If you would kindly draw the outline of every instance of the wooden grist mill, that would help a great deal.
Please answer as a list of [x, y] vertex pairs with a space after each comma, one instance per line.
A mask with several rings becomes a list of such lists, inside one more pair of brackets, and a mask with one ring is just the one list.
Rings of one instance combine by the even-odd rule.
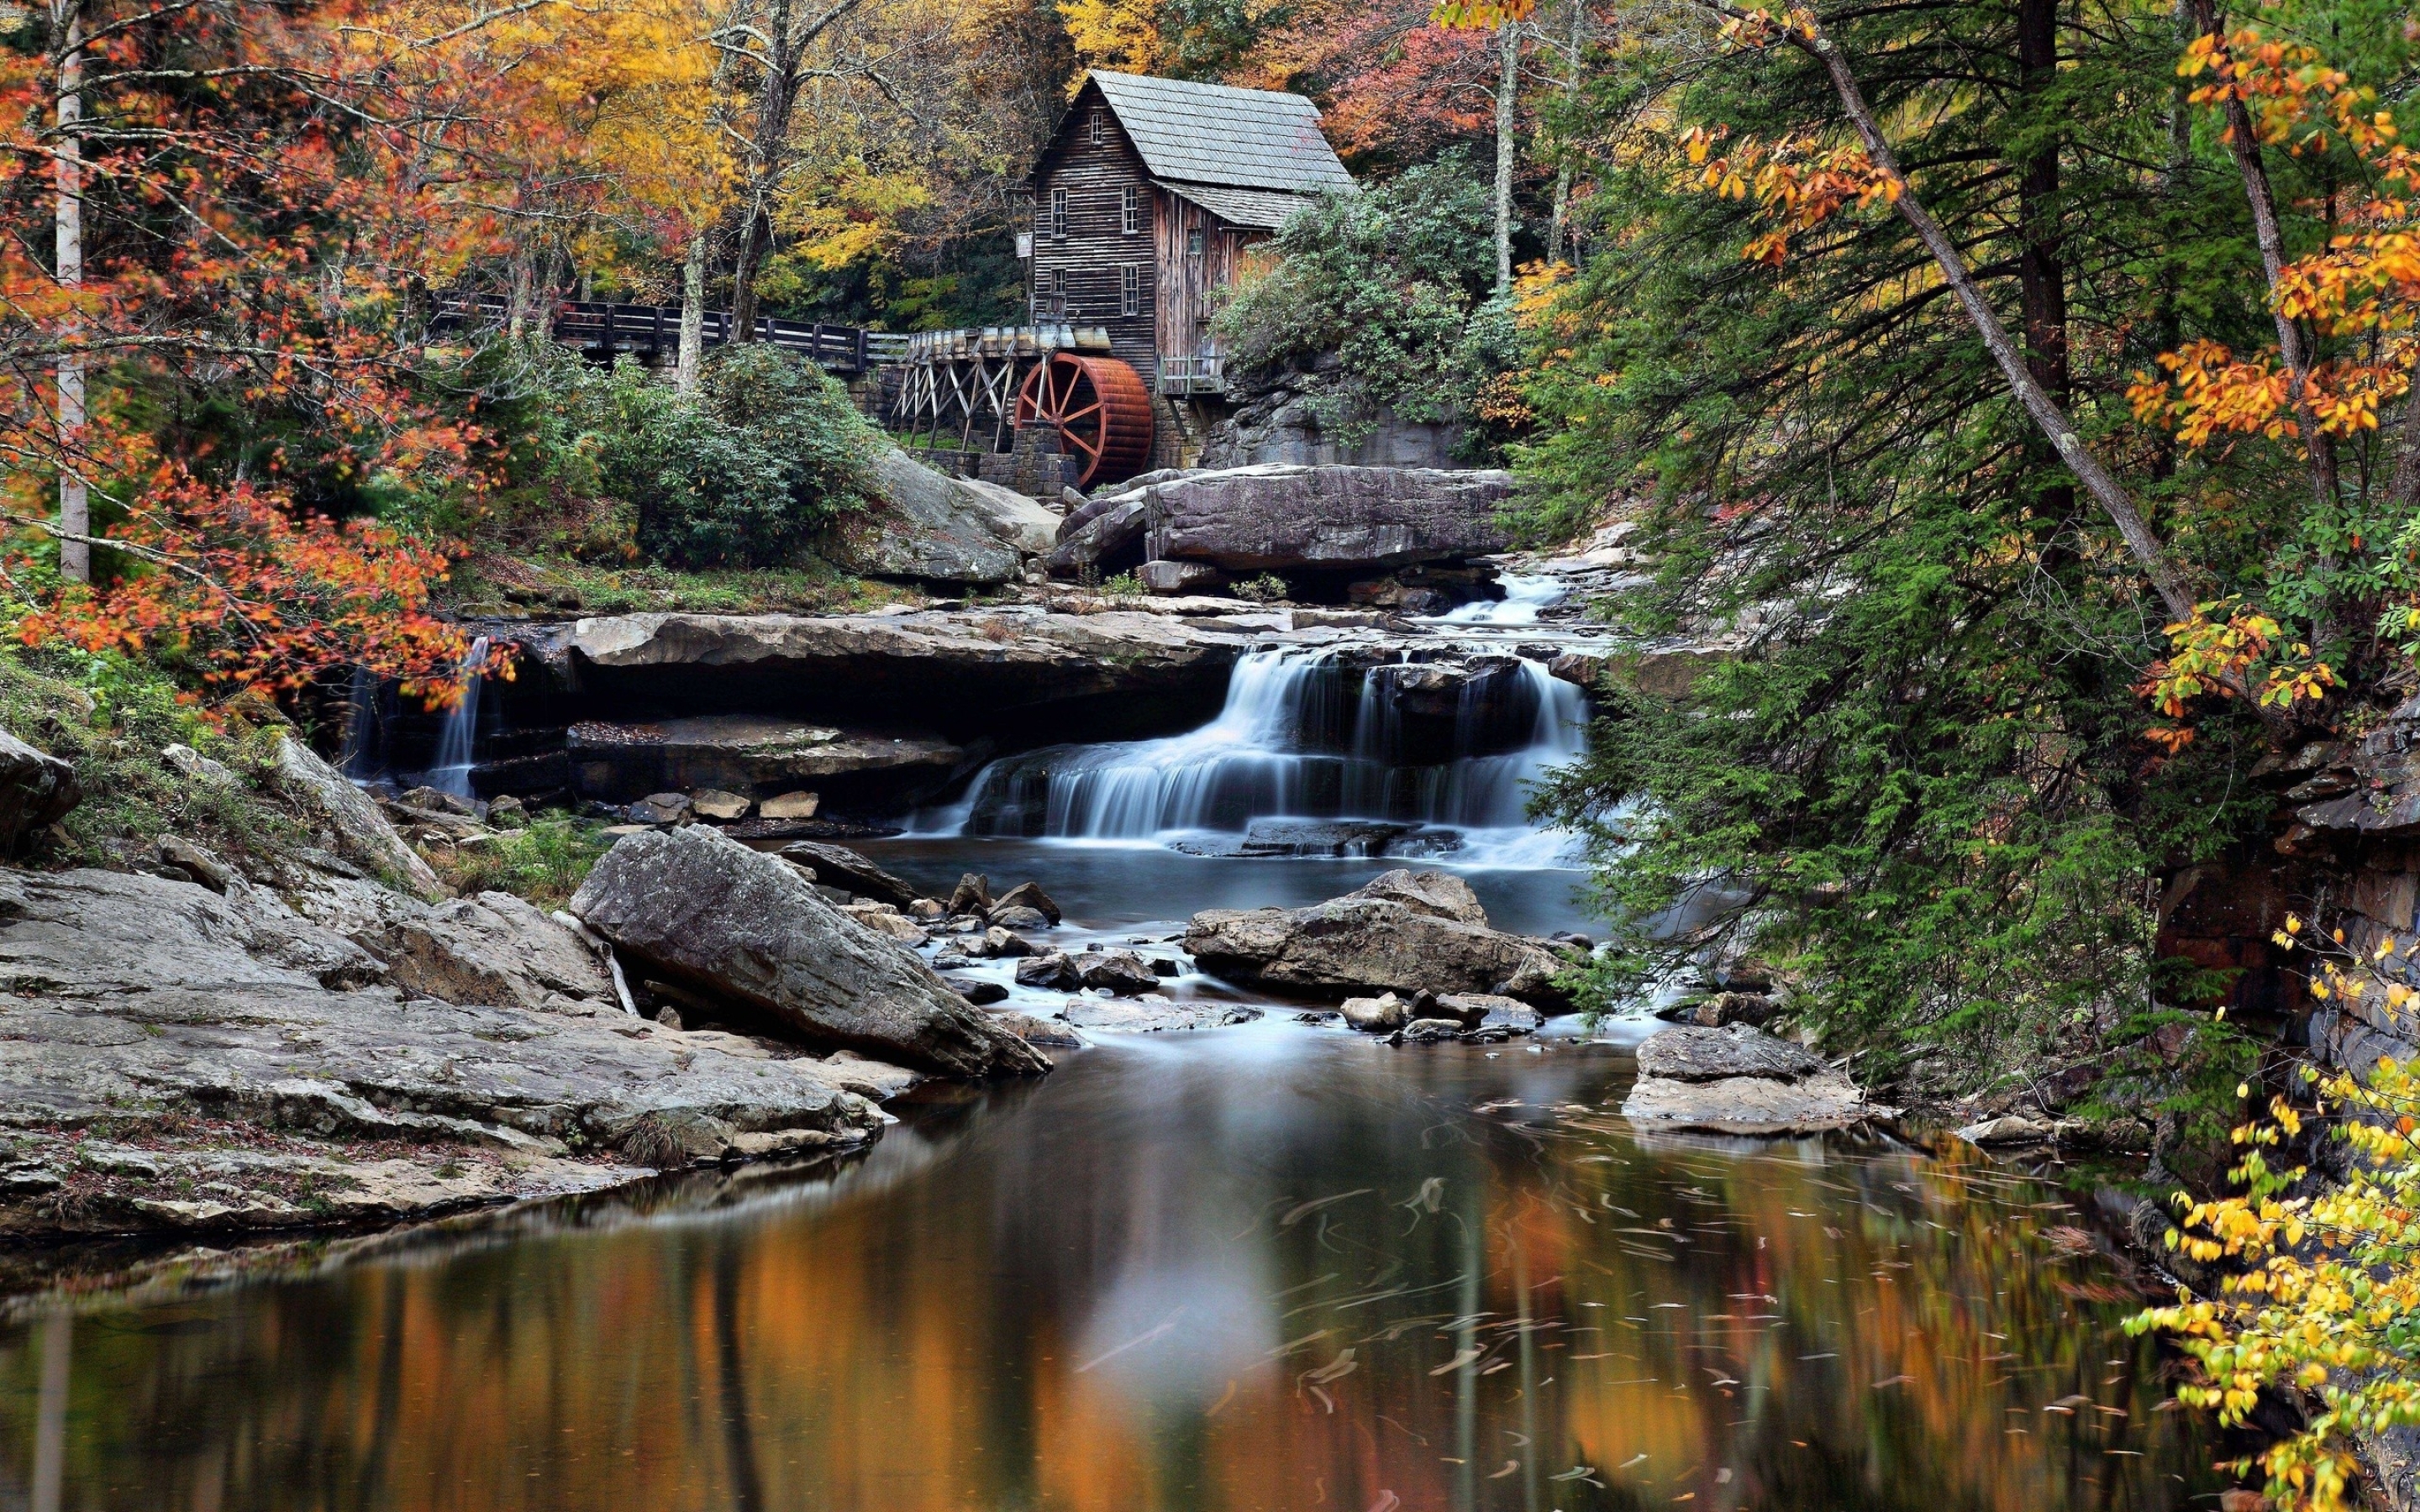
[[[1087, 489], [1158, 467], [1187, 466], [1229, 402], [1226, 360], [1215, 318], [1249, 247], [1268, 239], [1295, 213], [1323, 195], [1354, 193], [1354, 182], [1322, 135], [1316, 107], [1295, 95], [1098, 71], [1089, 74], [1041, 151], [1027, 182], [1032, 220], [1016, 239], [1028, 270], [1031, 325], [930, 332], [910, 336], [886, 415], [891, 429], [919, 439], [928, 455], [954, 447], [969, 475], [1012, 475], [996, 458], [1022, 436], [1021, 455], [1047, 437], [1069, 464], [1066, 480]], [[1056, 497], [1056, 474], [1042, 493]]]

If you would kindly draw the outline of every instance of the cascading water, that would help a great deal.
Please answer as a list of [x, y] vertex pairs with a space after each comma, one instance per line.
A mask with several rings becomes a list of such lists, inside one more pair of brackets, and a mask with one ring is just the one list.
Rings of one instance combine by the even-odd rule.
[[423, 780], [442, 792], [466, 797], [474, 797], [471, 780], [482, 680], [480, 670], [486, 664], [489, 644], [489, 637], [476, 637], [459, 668], [460, 696], [442, 725], [434, 764]]
[[1570, 592], [1563, 579], [1550, 575], [1526, 576], [1505, 574], [1499, 579], [1506, 594], [1503, 599], [1465, 604], [1436, 618], [1436, 623], [1478, 626], [1522, 626], [1539, 624], [1543, 610], [1561, 601]]
[[1439, 841], [1463, 859], [1550, 858], [1563, 841], [1528, 828], [1524, 810], [1528, 784], [1585, 751], [1585, 701], [1579, 689], [1550, 675], [1543, 663], [1506, 656], [1463, 671], [1450, 710], [1418, 703], [1424, 679], [1440, 676], [1436, 665], [1397, 661], [1366, 668], [1349, 665], [1334, 653], [1295, 648], [1255, 652], [1237, 662], [1220, 715], [1198, 731], [1160, 740], [1048, 748], [992, 763], [976, 777], [964, 802], [930, 819], [928, 832], [1025, 836], [1096, 841], [1171, 841], [1205, 834], [1236, 834], [1267, 820], [1380, 822], [1450, 829]]

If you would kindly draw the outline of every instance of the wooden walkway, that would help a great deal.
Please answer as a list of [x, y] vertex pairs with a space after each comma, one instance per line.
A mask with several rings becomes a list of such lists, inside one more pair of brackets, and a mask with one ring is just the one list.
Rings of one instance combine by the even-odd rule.
[[[628, 352], [644, 360], [669, 361], [678, 345], [681, 308], [563, 300], [554, 306], [550, 331], [557, 342], [600, 357]], [[774, 319], [768, 316], [756, 321], [756, 339], [806, 355], [828, 371], [854, 378], [904, 354], [909, 337], [851, 327]], [[508, 321], [509, 306], [502, 296], [484, 296], [474, 300], [448, 301], [431, 322], [431, 332], [501, 328]], [[708, 347], [729, 344], [733, 331], [733, 317], [725, 311], [706, 311], [704, 319], [704, 341]]]

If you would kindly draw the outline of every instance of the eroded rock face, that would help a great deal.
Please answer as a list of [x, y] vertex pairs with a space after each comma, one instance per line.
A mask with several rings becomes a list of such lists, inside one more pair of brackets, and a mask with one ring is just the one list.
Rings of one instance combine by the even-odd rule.
[[525, 642], [541, 663], [557, 669], [559, 679], [605, 699], [634, 698], [687, 708], [778, 689], [787, 706], [862, 709], [948, 732], [1006, 711], [1035, 709], [1078, 701], [1144, 696], [1211, 700], [1223, 693], [1230, 668], [1271, 620], [1236, 606], [1233, 617], [1181, 616], [1128, 610], [1076, 614], [1028, 609], [939, 610], [843, 616], [647, 614], [596, 618], [527, 633]]
[[0, 850], [13, 849], [25, 836], [62, 818], [81, 801], [80, 783], [71, 765], [31, 746], [5, 731], [0, 731]]
[[1719, 1028], [1682, 1026], [1661, 1030], [1641, 1043], [1637, 1051], [1640, 1077], [1622, 1105], [1622, 1114], [1642, 1127], [1750, 1134], [1814, 1133], [1893, 1116], [1898, 1110], [1871, 1103], [1845, 1074], [1829, 1069], [1806, 1048], [1775, 1038], [1745, 1024]]
[[824, 901], [795, 867], [700, 826], [625, 837], [600, 859], [571, 902], [570, 912], [660, 974], [754, 1006], [812, 1038], [957, 1075], [979, 1076], [1045, 1071], [1047, 1062], [973, 1009], [903, 945], [876, 933]]
[[329, 837], [331, 850], [347, 861], [424, 897], [439, 897], [443, 889], [426, 861], [404, 841], [373, 801], [297, 739], [288, 734], [280, 739], [269, 774], [271, 784], [287, 799], [319, 823]]
[[[883, 1115], [819, 1059], [774, 1060], [606, 1012], [585, 1017], [402, 996], [374, 956], [238, 877], [225, 896], [158, 877], [82, 871], [50, 874], [0, 872], [0, 1134], [11, 1177], [0, 1193], [0, 1233], [262, 1227], [389, 1217], [482, 1201], [600, 1189], [633, 1178], [649, 1163], [840, 1147], [873, 1137]], [[109, 1136], [76, 1142], [68, 1134], [106, 1119]], [[659, 1126], [690, 1132], [676, 1149], [653, 1135]]]
[[1501, 552], [1511, 545], [1496, 517], [1511, 489], [1512, 476], [1504, 471], [1375, 467], [1276, 465], [1205, 472], [1152, 486], [1145, 548], [1150, 560], [1204, 563], [1235, 573], [1296, 570], [1379, 570]]
[[366, 883], [334, 879], [295, 895], [295, 903], [311, 920], [361, 947], [385, 967], [388, 981], [408, 993], [459, 1004], [480, 1004], [580, 1015], [622, 1010], [608, 969], [597, 952], [575, 931], [514, 895], [493, 891], [432, 906]]
[[1536, 1004], [1561, 1007], [1562, 995], [1553, 982], [1565, 963], [1543, 942], [1493, 930], [1466, 884], [1441, 872], [1388, 872], [1352, 894], [1303, 909], [1209, 910], [1193, 917], [1183, 943], [1205, 970], [1243, 980], [1326, 994], [1415, 992], [1498, 994]]
[[[728, 789], [737, 797], [781, 793], [804, 782], [843, 790], [877, 784], [886, 794], [938, 787], [968, 758], [964, 749], [937, 738], [850, 733], [800, 720], [749, 715], [720, 715], [637, 723], [586, 721], [571, 725], [567, 740], [573, 788], [582, 797], [626, 803], [662, 789], [680, 800], [684, 809], [697, 806], [682, 789]], [[738, 818], [734, 812], [707, 817]]]
[[1058, 517], [1023, 496], [993, 484], [946, 477], [923, 466], [897, 447], [888, 447], [876, 460], [874, 471], [886, 503], [868, 512], [843, 518], [817, 546], [818, 552], [842, 569], [865, 575], [975, 586], [997, 586], [1018, 579], [1025, 557], [1048, 551], [1055, 543]]

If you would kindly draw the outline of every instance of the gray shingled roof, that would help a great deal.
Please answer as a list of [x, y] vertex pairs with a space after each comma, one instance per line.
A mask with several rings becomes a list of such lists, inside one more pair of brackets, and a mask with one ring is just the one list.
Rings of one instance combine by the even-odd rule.
[[1298, 194], [1354, 190], [1353, 180], [1320, 131], [1318, 108], [1301, 96], [1095, 70], [1091, 75], [1156, 178]]
[[1155, 180], [1160, 186], [1202, 207], [1233, 225], [1278, 230], [1295, 211], [1314, 201], [1316, 196], [1281, 192]]

